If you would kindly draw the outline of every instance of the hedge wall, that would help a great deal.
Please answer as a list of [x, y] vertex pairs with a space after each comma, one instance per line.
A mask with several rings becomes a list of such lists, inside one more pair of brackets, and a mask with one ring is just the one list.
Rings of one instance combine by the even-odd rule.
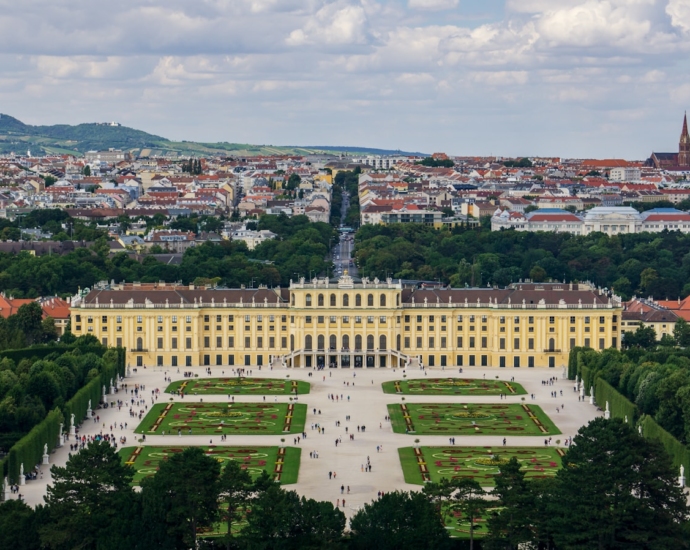
[[581, 378], [585, 388], [585, 395], [590, 395], [590, 390], [593, 385], [593, 381], [591, 379], [591, 368], [587, 367], [582, 364], [581, 360], [578, 360], [578, 373]]
[[578, 357], [580, 352], [590, 350], [592, 349], [588, 347], [573, 347], [569, 353], [568, 366], [568, 378], [571, 380], [575, 380], [576, 376], [579, 374], [578, 369]]
[[89, 404], [89, 399], [94, 410], [102, 400], [102, 389], [105, 384], [106, 390], [109, 393], [111, 379], [115, 382], [119, 376], [124, 375], [125, 361], [125, 356], [124, 349], [118, 347], [117, 351], [118, 355], [116, 362], [112, 365], [103, 369], [101, 373], [90, 381], [75, 394], [63, 407], [64, 416], [67, 420], [68, 427], [71, 418], [71, 414], [75, 414], [75, 425], [80, 425], [85, 419]]
[[59, 425], [63, 420], [62, 412], [58, 409], [51, 410], [44, 420], [33, 428], [29, 433], [13, 446], [10, 450], [7, 462], [7, 472], [5, 472], [9, 477], [10, 483], [19, 483], [20, 465], [24, 463], [24, 472], [27, 473], [32, 470], [34, 466], [41, 463], [45, 445], [47, 444], [49, 453], [56, 447], [59, 430]]
[[12, 350], [8, 350], [0, 352], [0, 359], [6, 357], [11, 359], [17, 364], [24, 359], [29, 359], [33, 358], [42, 359], [51, 354], [70, 351], [78, 349], [84, 354], [89, 353], [94, 353], [100, 357], [107, 350], [101, 346], [86, 346], [80, 347], [73, 344], [68, 345], [52, 344], [47, 345], [38, 345], [27, 348]]
[[642, 432], [645, 438], [659, 440], [671, 457], [674, 467], [679, 469], [682, 464], [685, 468], [686, 475], [690, 476], [690, 451], [674, 437], [657, 424], [652, 417], [644, 414], [640, 421], [642, 428]]
[[635, 404], [630, 401], [616, 390], [614, 387], [601, 378], [597, 378], [595, 382], [595, 400], [597, 405], [604, 411], [606, 407], [606, 402], [608, 402], [610, 411], [612, 417], [623, 419], [627, 416], [629, 423], [634, 423], [638, 415], [638, 410]]
[[78, 391], [63, 407], [62, 411], [58, 409], [51, 410], [44, 420], [37, 425], [11, 448], [8, 456], [0, 462], [0, 467], [4, 476], [8, 475], [11, 483], [19, 483], [20, 464], [24, 464], [26, 474], [37, 464], [42, 462], [44, 444], [48, 444], [49, 454], [56, 447], [60, 423], [64, 423], [63, 430], [68, 434], [71, 414], [75, 414], [75, 424], [79, 425], [85, 419], [89, 399], [91, 399], [93, 409], [100, 403], [103, 384], [109, 390], [110, 381], [125, 375], [126, 355], [124, 348], [113, 348], [107, 349], [100, 346], [84, 346], [84, 347], [51, 345], [1, 352], [0, 357], [8, 357], [17, 362], [25, 358], [43, 358], [55, 352], [64, 352], [79, 348], [84, 353], [94, 352], [101, 357], [113, 350], [117, 355], [115, 361]]

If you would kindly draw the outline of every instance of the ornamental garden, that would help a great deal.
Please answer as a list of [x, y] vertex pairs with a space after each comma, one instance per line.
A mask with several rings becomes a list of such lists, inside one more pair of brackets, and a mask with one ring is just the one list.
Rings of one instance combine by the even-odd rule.
[[427, 403], [388, 405], [394, 432], [424, 435], [544, 435], [548, 436], [561, 433], [539, 406], [522, 404]]
[[444, 478], [448, 479], [467, 478], [475, 480], [483, 487], [494, 487], [494, 477], [499, 473], [499, 467], [515, 457], [521, 465], [527, 479], [540, 479], [555, 476], [556, 472], [562, 465], [561, 460], [565, 453], [562, 449], [550, 447], [448, 447], [406, 447], [398, 449], [400, 459], [406, 483], [423, 484], [428, 481], [439, 482]]
[[146, 435], [270, 435], [300, 433], [304, 431], [307, 405], [291, 403], [178, 403], [157, 404], [152, 407], [134, 432]]
[[[231, 461], [238, 462], [254, 479], [259, 477], [264, 470], [274, 480], [284, 485], [297, 483], [301, 453], [301, 449], [293, 447], [261, 446], [201, 446], [205, 453], [220, 462], [222, 466]], [[122, 448], [119, 453], [125, 463], [135, 469], [134, 484], [139, 485], [144, 478], [154, 475], [158, 470], [159, 464], [175, 453], [181, 453], [185, 447], [181, 446], [139, 446]]]
[[406, 394], [413, 395], [440, 395], [481, 396], [522, 395], [527, 393], [521, 385], [516, 383], [498, 380], [472, 379], [448, 378], [436, 378], [428, 379], [419, 379], [383, 382], [382, 386], [384, 393]]
[[310, 383], [301, 381], [293, 381], [282, 379], [273, 379], [238, 377], [228, 378], [188, 379], [176, 381], [170, 384], [166, 390], [167, 393], [191, 395], [287, 395], [308, 394], [310, 390]]

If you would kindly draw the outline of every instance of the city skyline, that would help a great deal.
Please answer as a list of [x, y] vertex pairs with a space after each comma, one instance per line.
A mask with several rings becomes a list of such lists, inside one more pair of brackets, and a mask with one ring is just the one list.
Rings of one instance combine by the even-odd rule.
[[610, 0], [599, 2], [580, 0], [427, 0], [391, 1], [349, 0], [303, 2], [263, 0], [188, 5], [181, 2], [122, 2], [117, 10], [79, 3], [68, 8], [41, 0], [9, 6], [2, 24], [3, 111], [29, 124], [77, 123], [111, 120], [173, 139], [283, 145], [336, 145], [424, 151], [442, 150], [452, 155], [473, 155], [649, 158], [651, 151], [673, 151], [677, 147], [679, 119], [690, 103], [687, 51], [690, 44], [690, 7], [685, 0]]

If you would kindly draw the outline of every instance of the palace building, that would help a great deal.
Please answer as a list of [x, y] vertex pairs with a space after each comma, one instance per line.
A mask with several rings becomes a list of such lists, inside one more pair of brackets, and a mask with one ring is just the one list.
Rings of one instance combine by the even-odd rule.
[[126, 347], [131, 366], [183, 367], [188, 366], [282, 366], [294, 368], [374, 368], [410, 366], [449, 367], [477, 366], [492, 367], [561, 367], [567, 364], [569, 350], [577, 345], [601, 349], [620, 346], [621, 299], [585, 284], [515, 283], [506, 288], [406, 288], [400, 281], [355, 280], [346, 274], [340, 278], [291, 281], [289, 288], [227, 289], [163, 283], [99, 284], [81, 299], [73, 300], [71, 314], [74, 335], [92, 334], [105, 345]]

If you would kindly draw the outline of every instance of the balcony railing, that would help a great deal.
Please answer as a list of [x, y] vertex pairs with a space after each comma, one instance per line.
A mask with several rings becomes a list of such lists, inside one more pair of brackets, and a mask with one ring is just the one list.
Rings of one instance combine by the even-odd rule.
[[556, 349], [551, 348], [547, 349], [544, 349], [543, 352], [546, 353], [561, 353], [561, 351], [560, 349]]

